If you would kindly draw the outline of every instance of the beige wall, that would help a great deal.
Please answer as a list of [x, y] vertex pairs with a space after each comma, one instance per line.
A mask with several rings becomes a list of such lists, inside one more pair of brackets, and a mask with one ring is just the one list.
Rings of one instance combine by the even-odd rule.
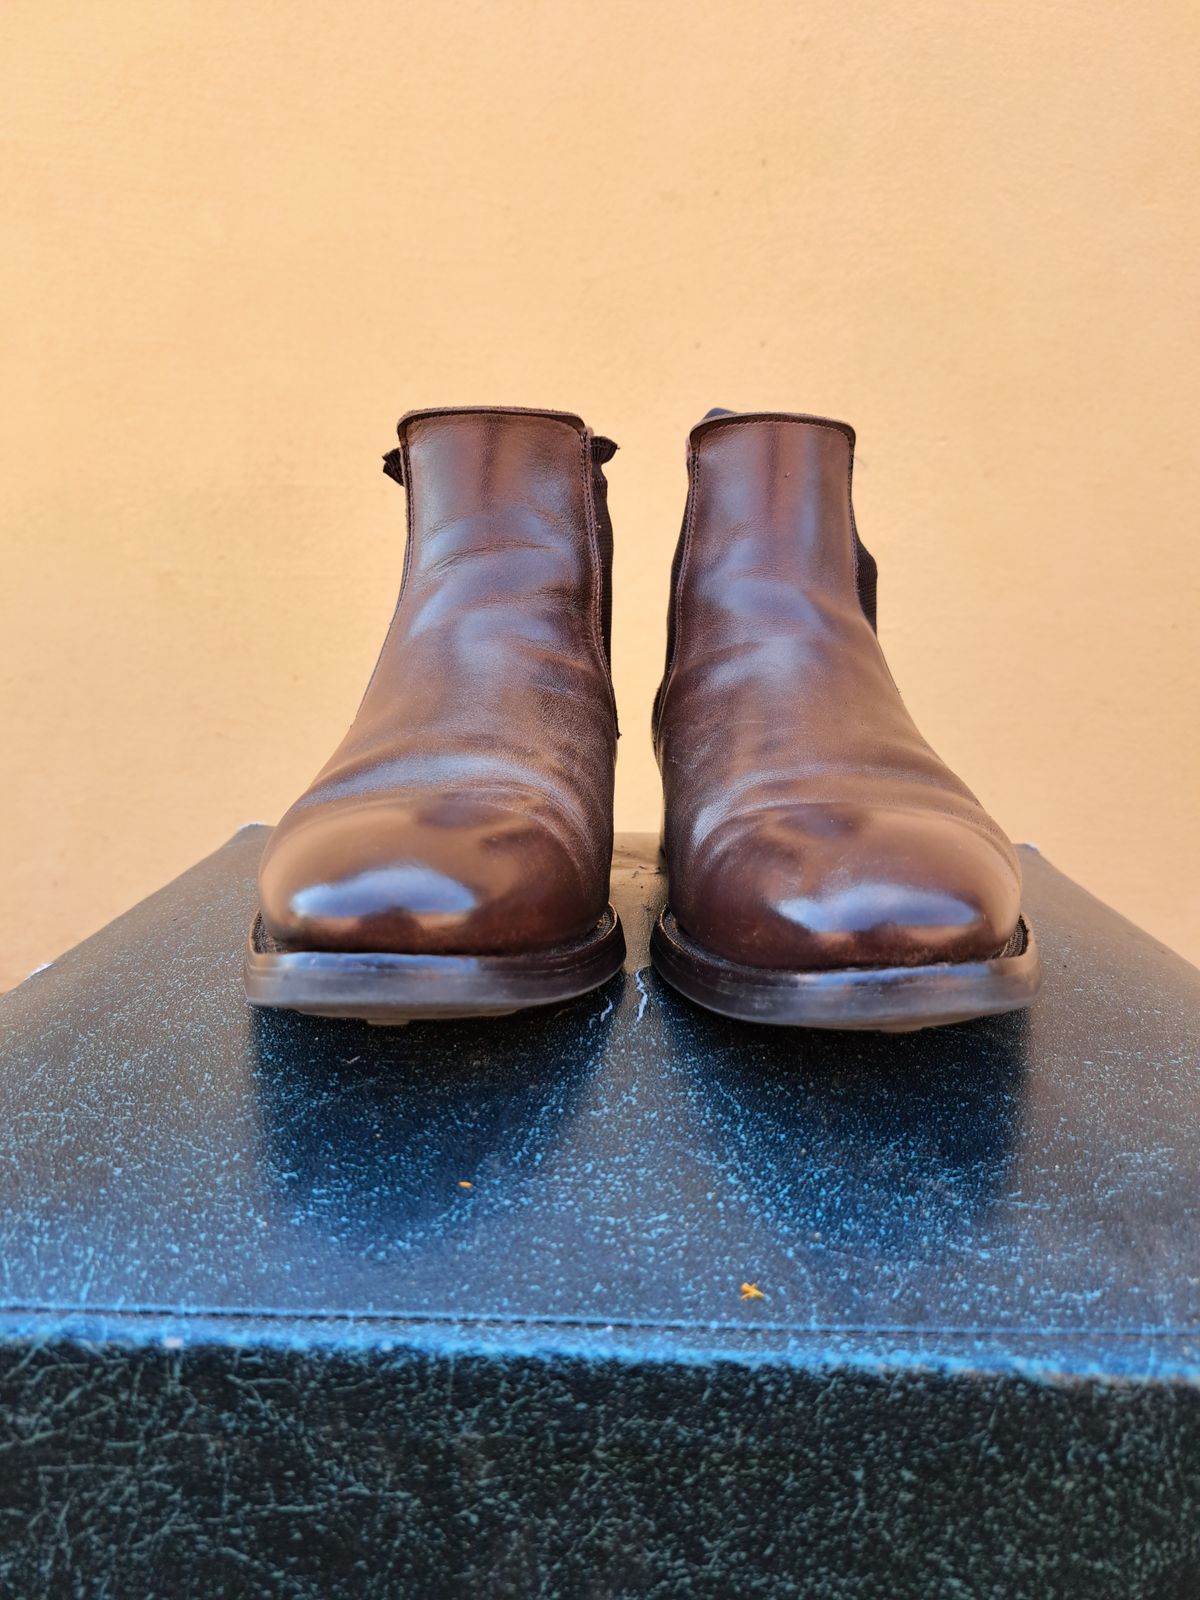
[[7, 0], [0, 14], [0, 151], [6, 200], [0, 288], [5, 334], [0, 645], [4, 923], [0, 983], [13, 982], [217, 844], [243, 820], [276, 816], [324, 759], [354, 710], [392, 605], [401, 565], [402, 495], [378, 470], [397, 413], [412, 406], [475, 401], [573, 407], [624, 446], [610, 471], [617, 546], [616, 670], [623, 721], [617, 824], [655, 827], [658, 803], [647, 716], [662, 653], [668, 564], [682, 506], [684, 429], [711, 405], [808, 409], [847, 418], [859, 428], [858, 519], [881, 564], [881, 634], [922, 728], [1008, 826], [1159, 937], [1200, 960], [1199, 361], [1197, 353], [1200, 16], [1193, 0], [1155, 4], [753, 3], [344, 3]]

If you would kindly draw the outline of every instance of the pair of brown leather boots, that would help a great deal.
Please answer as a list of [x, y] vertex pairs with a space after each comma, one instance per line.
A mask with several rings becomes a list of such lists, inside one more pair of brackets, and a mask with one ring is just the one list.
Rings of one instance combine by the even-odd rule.
[[[247, 995], [254, 1004], [379, 1021], [494, 1014], [566, 1000], [614, 977], [625, 956], [621, 925], [608, 901], [617, 720], [610, 669], [612, 535], [603, 469], [617, 448], [567, 412], [469, 407], [409, 413], [384, 468], [407, 487], [407, 546], [399, 603], [355, 722], [331, 759], [273, 832], [259, 869], [260, 908], [245, 958]], [[660, 975], [695, 1002], [738, 1019], [829, 1028], [913, 1028], [1012, 1009], [1030, 1002], [1039, 982], [1036, 948], [1021, 909], [1019, 864], [1009, 840], [919, 735], [890, 676], [875, 634], [875, 564], [858, 538], [850, 500], [854, 431], [844, 424], [796, 414], [711, 412], [689, 435], [689, 495], [672, 571], [666, 668], [654, 705], [654, 739], [663, 780], [669, 903], [655, 926], [650, 953]]]

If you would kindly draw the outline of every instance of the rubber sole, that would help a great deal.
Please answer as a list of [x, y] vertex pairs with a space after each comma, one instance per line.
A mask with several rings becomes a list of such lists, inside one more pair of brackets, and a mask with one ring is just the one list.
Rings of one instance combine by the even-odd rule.
[[670, 985], [691, 1000], [712, 1011], [741, 1021], [836, 1030], [911, 1031], [1012, 1011], [1030, 1004], [1041, 985], [1040, 963], [1032, 928], [1023, 916], [1007, 949], [992, 959], [973, 962], [891, 967], [799, 971], [758, 968], [731, 962], [699, 946], [684, 933], [667, 907], [660, 915], [651, 936], [650, 949], [654, 967]]
[[626, 946], [620, 920], [610, 906], [589, 934], [569, 944], [511, 955], [432, 955], [314, 951], [286, 947], [271, 939], [257, 915], [247, 941], [244, 970], [247, 1001], [256, 1007], [288, 1009], [319, 1016], [358, 1019], [381, 1025], [398, 1025], [415, 1020], [500, 1016], [524, 1009], [568, 1001], [604, 983], [621, 970]]

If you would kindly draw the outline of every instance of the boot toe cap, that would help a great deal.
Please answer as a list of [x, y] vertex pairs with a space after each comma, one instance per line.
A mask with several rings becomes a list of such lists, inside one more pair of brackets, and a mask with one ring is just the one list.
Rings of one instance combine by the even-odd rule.
[[568, 849], [546, 825], [502, 807], [454, 804], [448, 816], [434, 801], [317, 808], [289, 814], [269, 841], [259, 873], [260, 910], [265, 928], [277, 941], [293, 948], [426, 954], [499, 954], [549, 946], [579, 936], [604, 909], [589, 905], [581, 877]]
[[672, 902], [681, 926], [706, 948], [739, 964], [796, 970], [917, 965], [987, 959], [997, 954], [1014, 934], [1020, 914], [1020, 877], [1015, 855], [1007, 842], [956, 818], [936, 813], [892, 813], [823, 808], [818, 813], [786, 816], [762, 823], [715, 852], [700, 895]]

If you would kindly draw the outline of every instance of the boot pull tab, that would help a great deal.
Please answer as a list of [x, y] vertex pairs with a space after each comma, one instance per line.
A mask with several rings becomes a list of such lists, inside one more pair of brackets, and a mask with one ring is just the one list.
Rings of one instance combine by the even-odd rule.
[[602, 466], [611, 461], [618, 449], [617, 444], [609, 438], [593, 435], [591, 443], [592, 460], [595, 465]]
[[387, 452], [382, 458], [384, 474], [403, 487], [405, 482], [402, 451], [398, 446]]

